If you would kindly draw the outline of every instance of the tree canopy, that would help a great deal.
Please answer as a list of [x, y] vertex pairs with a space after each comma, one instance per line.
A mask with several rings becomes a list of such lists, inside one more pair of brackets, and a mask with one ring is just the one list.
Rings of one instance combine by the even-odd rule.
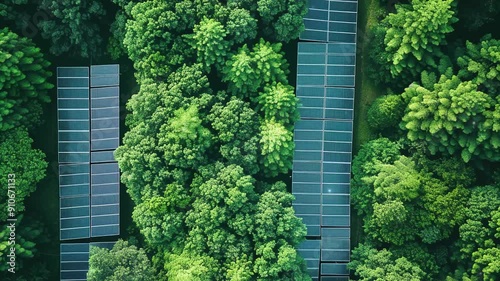
[[113, 247], [111, 250], [103, 248], [92, 246], [90, 250], [89, 267], [87, 275], [87, 280], [92, 281], [148, 281], [152, 281], [156, 279], [154, 270], [144, 250], [133, 245], [129, 245], [127, 241], [119, 240]]
[[44, 57], [40, 50], [28, 39], [20, 36], [10, 31], [7, 27], [0, 30], [0, 59], [2, 63], [0, 70], [0, 131], [5, 131], [18, 126], [23, 125], [30, 127], [40, 122], [40, 116], [42, 112], [42, 104], [50, 102], [50, 98], [47, 91], [54, 86], [47, 81], [51, 74], [47, 69], [50, 64]]
[[99, 54], [102, 49], [102, 42], [101, 31], [98, 23], [104, 19], [106, 13], [102, 1], [82, 1], [60, 0], [56, 1], [52, 0], [41, 0], [39, 8], [50, 12], [51, 16], [46, 19], [39, 22], [38, 25], [41, 30], [43, 38], [51, 40], [50, 51], [52, 54], [59, 55], [69, 52], [84, 57], [89, 57]]

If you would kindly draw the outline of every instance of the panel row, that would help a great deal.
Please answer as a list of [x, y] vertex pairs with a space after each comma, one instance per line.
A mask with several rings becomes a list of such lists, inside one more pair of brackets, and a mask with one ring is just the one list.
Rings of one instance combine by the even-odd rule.
[[304, 18], [305, 30], [300, 34], [300, 39], [304, 40], [328, 42], [345, 42], [352, 43], [356, 42], [357, 22], [357, 0], [342, 0], [338, 1], [334, 0], [310, 0], [308, 3], [308, 12]]
[[119, 146], [119, 87], [105, 87], [103, 88], [92, 88], [91, 93], [91, 151], [114, 150]]
[[118, 163], [113, 163], [61, 165], [59, 169], [60, 195], [60, 222], [61, 240], [75, 239], [82, 238], [119, 235], [120, 218], [119, 215], [120, 195], [119, 172]]

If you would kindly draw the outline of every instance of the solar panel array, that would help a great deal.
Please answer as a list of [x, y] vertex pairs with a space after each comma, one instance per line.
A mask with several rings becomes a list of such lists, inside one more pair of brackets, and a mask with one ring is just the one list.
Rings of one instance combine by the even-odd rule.
[[89, 269], [89, 257], [91, 247], [97, 247], [110, 249], [114, 246], [115, 242], [102, 242], [98, 243], [66, 243], [60, 245], [60, 281], [68, 281], [87, 280], [87, 273]]
[[90, 165], [86, 164], [68, 164], [59, 166], [60, 201], [60, 234], [61, 240], [84, 238], [90, 237]]
[[119, 235], [119, 192], [120, 188], [119, 183], [119, 170], [118, 165], [115, 161], [114, 163], [91, 164], [91, 180], [92, 184], [91, 197], [91, 204], [92, 208], [91, 212], [92, 216], [91, 223], [91, 236], [94, 237], [114, 235]]
[[295, 125], [294, 137], [295, 145], [292, 179], [292, 191], [296, 198], [294, 205], [296, 215], [302, 218], [307, 227], [307, 238], [299, 247], [298, 251], [306, 261], [308, 270], [313, 280], [334, 281], [346, 281], [350, 278], [347, 264], [350, 260], [350, 180], [352, 153], [355, 84], [357, 0], [310, 0], [308, 13], [304, 19], [306, 29], [301, 35], [301, 39], [320, 42], [299, 42], [298, 49], [296, 94], [300, 101], [299, 109], [301, 118]]
[[58, 146], [59, 154], [58, 152], [59, 163], [68, 163], [89, 162], [90, 156], [89, 148], [90, 144], [89, 100], [89, 71], [88, 67], [62, 67], [57, 69], [58, 122], [58, 133], [59, 141]]
[[354, 43], [356, 42], [357, 20], [357, 0], [308, 0], [308, 12], [304, 18], [305, 29], [300, 36], [301, 40], [328, 42], [339, 42]]
[[80, 239], [84, 238], [119, 235], [119, 172], [117, 163], [114, 158], [113, 153], [119, 144], [119, 65], [103, 65], [86, 67], [58, 67], [58, 93], [60, 185], [60, 240]]

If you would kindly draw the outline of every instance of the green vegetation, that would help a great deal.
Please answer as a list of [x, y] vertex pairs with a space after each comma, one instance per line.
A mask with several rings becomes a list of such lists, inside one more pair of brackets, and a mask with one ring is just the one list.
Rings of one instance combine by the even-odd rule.
[[[493, 35], [482, 33], [477, 40], [466, 41], [464, 27], [459, 25], [462, 20], [469, 21], [471, 15], [481, 10], [481, 16], [495, 13], [495, 3], [488, 10], [483, 3], [465, 13], [466, 1], [426, 1], [414, 0], [390, 6], [380, 13], [372, 2], [363, 13], [379, 16], [377, 21], [368, 20], [369, 42], [362, 43], [370, 50], [369, 69], [378, 89], [387, 94], [377, 98], [365, 112], [373, 136], [379, 136], [363, 144], [353, 162], [352, 203], [363, 223], [363, 232], [352, 254], [352, 261], [349, 265], [358, 280], [428, 280], [463, 281], [496, 280], [500, 277], [498, 223], [499, 200], [498, 155], [500, 128], [498, 124], [498, 90], [500, 75], [498, 64], [498, 42]], [[362, 76], [362, 86], [370, 79]], [[373, 92], [367, 92], [366, 96], [373, 96]], [[486, 20], [478, 24], [487, 25]]]
[[41, 103], [49, 103], [50, 99], [47, 93], [49, 89], [53, 88], [53, 85], [47, 82], [47, 78], [51, 75], [47, 69], [50, 63], [44, 59], [43, 55], [40, 51], [29, 39], [21, 37], [10, 31], [7, 27], [0, 30], [0, 60], [2, 64], [0, 71], [0, 131], [5, 131], [18, 126], [23, 125], [30, 127], [39, 123], [42, 112]]
[[[35, 191], [38, 183], [45, 177], [48, 164], [45, 160], [45, 154], [40, 150], [33, 148], [33, 140], [28, 132], [41, 123], [42, 104], [51, 102], [48, 93], [53, 86], [47, 81], [52, 74], [48, 70], [50, 63], [46, 60], [41, 52], [30, 39], [18, 36], [7, 27], [0, 29], [0, 59], [2, 63], [0, 74], [0, 173], [5, 182], [1, 185], [0, 208], [3, 210], [0, 215], [0, 280], [47, 280], [49, 273], [44, 262], [34, 256], [38, 253], [37, 245], [48, 243], [44, 225], [35, 219], [24, 215], [29, 207], [25, 202], [30, 195]], [[12, 253], [15, 249], [15, 268], [10, 264]], [[6, 219], [17, 219], [14, 226]], [[14, 232], [15, 238], [15, 244], [10, 240]], [[11, 6], [0, 7], [10, 11]], [[15, 274], [7, 270], [15, 270]]]
[[159, 280], [309, 280], [304, 263], [295, 248], [303, 239], [306, 233], [305, 227], [295, 215], [291, 205], [293, 198], [287, 191], [286, 185], [275, 178], [291, 170], [294, 146], [293, 139], [293, 124], [298, 119], [297, 102], [293, 88], [288, 83], [288, 65], [281, 50], [282, 44], [297, 37], [301, 29], [305, 5], [304, 1], [260, 1], [256, 3], [206, 1], [202, 3], [187, 1], [176, 3], [161, 1], [146, 1], [128, 6], [123, 13], [129, 17], [125, 26], [124, 45], [129, 58], [133, 61], [140, 90], [129, 100], [127, 107], [131, 112], [126, 122], [130, 129], [124, 136], [123, 145], [116, 152], [124, 183], [135, 204], [133, 218], [145, 240], [145, 247], [150, 249]]
[[87, 280], [92, 281], [151, 281], [155, 280], [154, 271], [151, 266], [151, 264], [144, 250], [138, 248], [133, 245], [129, 245], [127, 241], [119, 240], [113, 247], [111, 250], [97, 247], [91, 247], [90, 252], [89, 267], [89, 271], [87, 275]]
[[[47, 107], [54, 92], [49, 59], [55, 65], [103, 63], [119, 59], [128, 78], [121, 99], [127, 102], [126, 132], [122, 145], [116, 152], [124, 183], [133, 203], [132, 223], [122, 235], [129, 242], [119, 241], [112, 250], [92, 248], [88, 280], [311, 280], [296, 249], [306, 234], [305, 226], [294, 214], [290, 189], [282, 180], [287, 179], [292, 165], [294, 124], [298, 118], [298, 101], [289, 82], [290, 68], [283, 50], [302, 32], [306, 0], [176, 0], [51, 1], [8, 0], [0, 2], [0, 176], [16, 173], [17, 242], [17, 281], [55, 280], [57, 271], [57, 249], [57, 231], [48, 231], [38, 219], [47, 214], [56, 215], [57, 172], [46, 169], [58, 166], [53, 122], [40, 127], [44, 108], [55, 121], [54, 103]], [[354, 223], [352, 261], [349, 266], [357, 280], [395, 280], [492, 281], [500, 279], [500, 63], [499, 19], [500, 2], [465, 0], [415, 0], [387, 1], [359, 1], [360, 25], [356, 102], [354, 151], [358, 152], [352, 164], [352, 202], [357, 214]], [[0, 280], [14, 280], [6, 273], [9, 230], [3, 222], [0, 226]], [[3, 184], [0, 208], [7, 208], [7, 186]], [[5, 222], [7, 212], [0, 215]]]

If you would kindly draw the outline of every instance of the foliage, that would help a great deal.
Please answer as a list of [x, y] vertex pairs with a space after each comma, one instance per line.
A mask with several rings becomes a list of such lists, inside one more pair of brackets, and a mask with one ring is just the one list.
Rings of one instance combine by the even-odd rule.
[[[13, 229], [9, 228], [11, 222], [7, 222], [4, 224], [0, 224], [0, 270], [2, 273], [7, 272], [7, 275], [13, 275], [6, 270], [11, 267], [7, 262], [11, 262], [9, 255], [11, 255], [11, 249], [15, 249], [15, 266], [16, 274], [25, 275], [20, 273], [26, 270], [25, 264], [27, 260], [33, 258], [37, 251], [36, 247], [36, 242], [41, 241], [43, 242], [43, 235], [44, 237], [43, 226], [37, 221], [31, 220], [28, 218], [24, 219], [24, 215], [20, 215], [16, 217], [17, 220]], [[11, 229], [15, 234], [15, 239], [11, 240]]]
[[52, 75], [47, 69], [50, 63], [43, 58], [43, 54], [40, 51], [29, 39], [21, 37], [5, 28], [0, 29], [0, 59], [1, 63], [0, 72], [0, 131], [5, 131], [20, 125], [32, 125], [40, 122], [40, 117], [42, 109], [40, 104], [51, 102], [47, 92], [54, 86], [46, 81]]
[[165, 195], [148, 198], [134, 208], [132, 218], [144, 236], [149, 245], [156, 247], [164, 247], [168, 245], [172, 245], [183, 238], [182, 234], [187, 206], [191, 199], [190, 194], [182, 186], [175, 184], [169, 184], [165, 191]]
[[192, 37], [193, 41], [193, 47], [196, 49], [198, 62], [202, 63], [208, 71], [211, 66], [215, 64], [218, 66], [222, 65], [230, 47], [229, 42], [225, 40], [227, 32], [221, 23], [213, 19], [204, 18], [201, 22], [194, 27], [194, 33]]
[[467, 269], [461, 274], [464, 276], [476, 276], [481, 275], [486, 280], [495, 280], [499, 278], [500, 268], [498, 262], [500, 243], [500, 236], [498, 231], [500, 220], [500, 189], [496, 186], [482, 186], [473, 188], [470, 198], [467, 203], [466, 216], [466, 222], [459, 227], [460, 239], [456, 242], [460, 249], [461, 255], [455, 258], [459, 261], [460, 266]]
[[380, 73], [380, 79], [385, 82], [391, 82], [394, 78], [397, 81], [392, 81], [405, 86], [412, 82], [422, 71], [429, 68], [437, 68], [439, 60], [443, 55], [440, 48], [445, 42], [445, 35], [453, 31], [451, 25], [458, 20], [454, 17], [453, 0], [448, 0], [444, 1], [440, 0], [414, 0], [409, 4], [402, 4], [396, 5], [397, 13], [391, 13], [383, 20], [381, 25], [375, 33], [379, 35], [379, 39], [383, 33], [384, 40], [383, 43], [384, 49], [373, 56], [376, 62], [382, 71]]
[[462, 186], [448, 186], [443, 182], [422, 170], [418, 170], [413, 160], [401, 155], [393, 164], [380, 164], [374, 168], [379, 170], [377, 175], [362, 180], [374, 189], [373, 214], [369, 214], [365, 219], [365, 232], [373, 239], [396, 245], [402, 245], [406, 242], [415, 240], [430, 244], [440, 241], [449, 237], [454, 227], [463, 223], [466, 200], [468, 193]]
[[228, 89], [231, 93], [241, 97], [253, 96], [258, 90], [263, 88], [267, 84], [275, 82], [287, 83], [288, 65], [281, 51], [281, 43], [272, 44], [261, 39], [259, 43], [255, 45], [252, 51], [245, 45], [238, 50], [238, 53], [232, 56], [227, 60], [226, 64], [222, 70], [222, 81], [228, 82]]
[[[209, 270], [216, 277], [209, 280], [228, 280], [224, 277], [232, 276], [238, 280], [308, 280], [300, 259], [294, 247], [301, 242], [305, 234], [305, 227], [295, 215], [291, 204], [294, 197], [287, 192], [284, 183], [277, 183], [269, 187], [259, 196], [255, 187], [255, 180], [250, 176], [245, 175], [242, 168], [235, 165], [225, 166], [221, 163], [216, 163], [200, 169], [200, 173], [194, 181], [191, 187], [195, 196], [192, 209], [187, 212], [186, 224], [189, 230], [182, 256], [198, 257], [216, 262], [218, 266], [210, 266], [204, 270], [198, 263], [185, 264], [178, 274], [186, 274], [186, 272], [205, 272]], [[181, 280], [179, 276], [169, 273], [169, 278], [176, 280]], [[170, 270], [173, 265], [169, 262], [166, 266]], [[295, 275], [299, 279], [292, 279]]]
[[17, 128], [4, 132], [0, 137], [0, 174], [5, 175], [5, 184], [1, 185], [2, 198], [0, 208], [5, 211], [0, 213], [0, 220], [6, 221], [8, 214], [7, 210], [8, 198], [13, 193], [8, 193], [7, 175], [14, 174], [14, 178], [9, 178], [14, 181], [8, 181], [15, 184], [15, 213], [23, 212], [25, 208], [24, 199], [36, 190], [36, 184], [45, 177], [45, 171], [48, 163], [44, 161], [45, 155], [41, 150], [31, 148], [33, 141], [29, 136], [25, 128]]
[[257, 35], [257, 19], [253, 17], [247, 9], [226, 7], [224, 6], [216, 6], [216, 10], [215, 15], [216, 20], [223, 24], [227, 32], [226, 39], [231, 45], [244, 43], [244, 42], [255, 39]]
[[[190, 118], [196, 109], [177, 111], [178, 117], [174, 119], [176, 109], [187, 108], [191, 105], [196, 105], [199, 113], [203, 112], [207, 106], [213, 100], [207, 77], [202, 73], [200, 64], [180, 68], [169, 76], [166, 83], [157, 84], [150, 80], [143, 81], [140, 91], [130, 99], [127, 106], [134, 114], [128, 116], [126, 122], [132, 128], [125, 135], [122, 146], [117, 149], [116, 155], [122, 174], [122, 180], [127, 186], [132, 198], [137, 204], [141, 202], [143, 196], [163, 195], [165, 187], [170, 183], [176, 182], [181, 183], [190, 177], [192, 171], [182, 170], [175, 168], [203, 162], [203, 159], [195, 157], [200, 156], [191, 144], [201, 148], [205, 147], [208, 139], [207, 131], [199, 122], [197, 117]], [[174, 135], [171, 130], [183, 130], [181, 123], [188, 124], [199, 134], [197, 140], [192, 140], [188, 132], [184, 131], [184, 139]], [[174, 154], [189, 155], [196, 158], [184, 159], [167, 158], [163, 156], [175, 157]], [[187, 149], [178, 151], [166, 150], [175, 146]], [[183, 140], [183, 144], [172, 143], [177, 139]]]
[[177, 35], [186, 30], [179, 14], [174, 13], [175, 3], [167, 1], [152, 0], [138, 3], [134, 5], [131, 11], [131, 19], [127, 21], [125, 37], [123, 43], [126, 48], [129, 58], [134, 62], [134, 66], [136, 70], [136, 76], [139, 81], [148, 78], [158, 80], [167, 77], [169, 73], [173, 71], [175, 67], [179, 66], [183, 63], [187, 63], [194, 54], [190, 53], [191, 48], [185, 38]]
[[466, 163], [474, 156], [484, 159], [496, 160], [500, 159], [499, 151], [500, 143], [500, 138], [497, 133], [500, 129], [495, 123], [500, 116], [497, 112], [499, 108], [491, 97], [477, 89], [477, 85], [472, 82], [462, 82], [457, 76], [447, 77], [443, 75], [439, 81], [430, 90], [413, 83], [407, 88], [403, 96], [409, 104], [400, 127], [408, 131], [408, 139], [412, 141], [422, 140], [426, 143], [430, 152], [434, 155], [438, 152], [449, 154], [459, 153]]
[[266, 177], [274, 177], [281, 173], [286, 173], [292, 166], [294, 147], [293, 136], [292, 132], [287, 130], [283, 125], [274, 121], [266, 121], [261, 125], [261, 137], [260, 142], [262, 149], [262, 156], [263, 172]]
[[264, 112], [264, 120], [272, 120], [282, 124], [288, 128], [293, 127], [293, 124], [300, 118], [298, 110], [298, 104], [299, 100], [295, 96], [293, 87], [279, 83], [265, 87], [263, 92], [257, 98], [259, 109]]
[[271, 39], [284, 42], [288, 42], [297, 38], [304, 29], [303, 19], [307, 11], [306, 1], [300, 0], [257, 0], [257, 10], [262, 20], [262, 24], [264, 27], [263, 33]]
[[40, 4], [40, 8], [48, 11], [52, 14], [47, 20], [40, 21], [38, 24], [44, 38], [49, 39], [51, 43], [50, 52], [55, 55], [60, 55], [67, 52], [73, 52], [78, 55], [84, 57], [89, 57], [94, 56], [100, 53], [102, 41], [100, 29], [98, 23], [103, 19], [106, 14], [103, 4], [98, 1], [83, 1], [61, 0], [56, 1], [52, 0], [42, 0]]
[[220, 145], [219, 151], [223, 159], [229, 164], [236, 164], [243, 168], [247, 174], [252, 175], [259, 171], [258, 159], [259, 139], [259, 121], [256, 112], [250, 108], [249, 104], [235, 97], [225, 104], [219, 102], [213, 106], [210, 114], [207, 118], [210, 120], [212, 128], [216, 131], [215, 137]]
[[358, 154], [353, 160], [352, 165], [352, 173], [353, 175], [351, 191], [351, 198], [353, 206], [357, 209], [359, 215], [371, 213], [374, 194], [373, 188], [366, 183], [363, 178], [376, 175], [378, 172], [377, 166], [380, 164], [392, 164], [397, 159], [400, 154], [400, 150], [399, 145], [386, 138], [379, 138], [363, 145]]
[[385, 249], [379, 251], [373, 248], [369, 245], [364, 245], [362, 244], [352, 251], [352, 262], [349, 263], [349, 268], [355, 270], [355, 275], [359, 276], [359, 281], [380, 281], [384, 280], [391, 281], [397, 281], [401, 280], [416, 281], [424, 280], [424, 273], [418, 264], [410, 262], [407, 258], [403, 257], [398, 258], [394, 256], [394, 254]]
[[[295, 249], [306, 234], [305, 227], [295, 215], [291, 203], [294, 197], [287, 192], [284, 184], [273, 181], [273, 177], [290, 170], [293, 156], [293, 124], [297, 118], [297, 99], [287, 82], [288, 68], [280, 43], [275, 43], [274, 37], [280, 36], [285, 41], [301, 32], [293, 26], [303, 22], [297, 20], [304, 2], [284, 1], [279, 11], [268, 11], [267, 20], [272, 20], [267, 31], [258, 10], [259, 4], [252, 1], [229, 1], [201, 0], [165, 1], [153, 0], [137, 2], [116, 0], [123, 10], [121, 21], [116, 23], [116, 38], [124, 31], [124, 44], [129, 58], [133, 61], [140, 89], [128, 102], [127, 107], [131, 112], [125, 122], [130, 127], [116, 153], [122, 174], [122, 179], [135, 204], [133, 218], [152, 253], [155, 267], [162, 267], [160, 277], [174, 280], [309, 280], [304, 262]], [[261, 30], [272, 43], [256, 37]], [[272, 7], [273, 3], [261, 1], [259, 5]], [[256, 181], [265, 177], [268, 184]], [[120, 30], [126, 18], [125, 28]]]
[[378, 132], [397, 128], [399, 123], [403, 117], [405, 106], [404, 102], [401, 96], [397, 95], [387, 95], [378, 98], [374, 101], [368, 110], [367, 120], [370, 127]]
[[458, 75], [461, 80], [471, 81], [475, 84], [479, 86], [479, 89], [493, 97], [497, 96], [499, 94], [500, 82], [500, 40], [492, 39], [491, 35], [486, 35], [477, 45], [467, 41], [466, 46], [465, 54], [457, 59], [457, 63], [460, 68]]
[[130, 245], [126, 241], [120, 240], [112, 247], [111, 251], [105, 248], [91, 247], [90, 251], [89, 266], [89, 270], [87, 274], [87, 280], [92, 281], [120, 281], [149, 281], [156, 280], [155, 273], [147, 256], [143, 249], [138, 249], [136, 246]]
[[169, 119], [166, 124], [162, 125], [158, 134], [158, 149], [164, 152], [164, 159], [167, 165], [177, 168], [194, 170], [201, 165], [206, 164], [206, 150], [210, 147], [212, 140], [212, 136], [209, 130], [201, 125], [202, 121], [198, 115], [198, 110], [195, 105], [191, 105], [188, 109], [179, 109], [174, 112], [173, 118]]

